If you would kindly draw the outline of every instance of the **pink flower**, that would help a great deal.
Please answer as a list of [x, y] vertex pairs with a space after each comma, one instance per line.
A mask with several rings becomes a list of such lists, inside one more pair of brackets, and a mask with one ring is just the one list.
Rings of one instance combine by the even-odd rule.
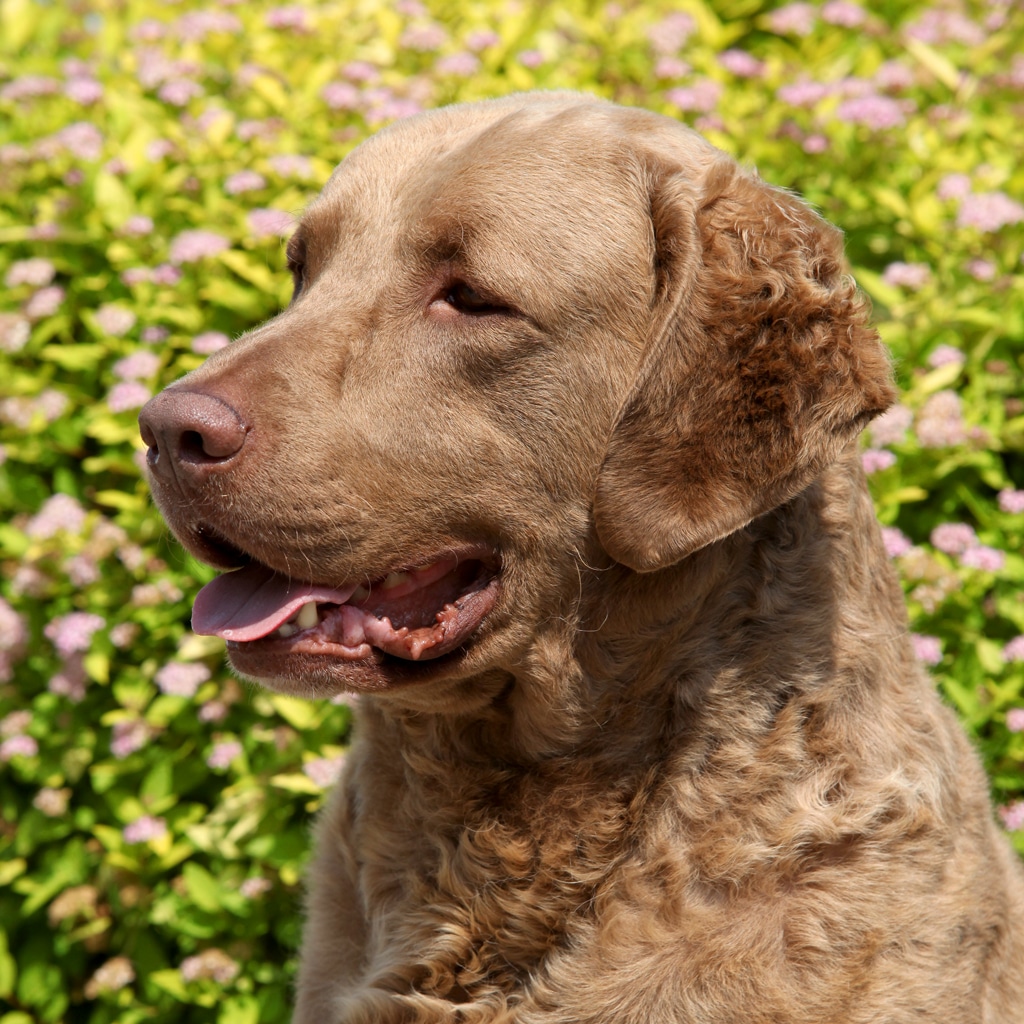
[[0, 351], [11, 353], [19, 352], [29, 340], [31, 327], [29, 320], [17, 314], [0, 312]]
[[266, 893], [272, 888], [272, 884], [270, 880], [262, 877], [251, 877], [245, 879], [240, 885], [239, 890], [242, 895], [249, 899], [256, 898]]
[[1005, 552], [989, 546], [979, 544], [964, 551], [960, 559], [961, 564], [967, 567], [989, 572], [998, 572], [1004, 567], [1006, 558]]
[[910, 37], [935, 46], [941, 46], [951, 42], [971, 46], [984, 42], [985, 34], [981, 28], [959, 11], [936, 8], [927, 8], [916, 21], [907, 26], [906, 33]]
[[105, 303], [95, 313], [95, 322], [105, 333], [115, 337], [123, 336], [135, 325], [137, 317], [131, 311], [115, 304]]
[[983, 232], [995, 232], [1005, 226], [1024, 222], [1024, 205], [1012, 199], [1003, 192], [995, 192], [967, 195], [962, 199], [956, 222], [958, 227], [974, 227]]
[[63, 816], [67, 811], [71, 790], [67, 788], [57, 789], [50, 787], [41, 787], [33, 800], [33, 806], [46, 816], [55, 818]]
[[315, 758], [308, 761], [303, 765], [303, 772], [319, 787], [326, 788], [336, 782], [340, 774], [344, 761], [344, 755], [332, 758]]
[[648, 39], [653, 50], [659, 55], [672, 55], [679, 52], [697, 28], [696, 22], [692, 16], [685, 12], [677, 11], [669, 14], [647, 30]]
[[167, 832], [165, 818], [143, 815], [124, 827], [123, 836], [126, 843], [133, 844], [147, 842], [164, 836]]
[[209, 679], [211, 674], [206, 665], [199, 663], [170, 662], [156, 672], [154, 679], [160, 689], [164, 694], [189, 698], [194, 697], [201, 684]]
[[723, 91], [722, 85], [710, 79], [702, 79], [691, 86], [672, 89], [666, 92], [666, 98], [681, 110], [707, 113], [714, 109]]
[[143, 329], [140, 336], [143, 342], [149, 344], [155, 344], [163, 341], [168, 338], [170, 333], [168, 329], [161, 325], [152, 325]]
[[265, 178], [259, 173], [249, 169], [245, 169], [232, 174], [226, 179], [224, 187], [225, 191], [228, 195], [234, 195], [265, 188], [266, 184]]
[[779, 8], [770, 14], [769, 23], [772, 31], [779, 35], [791, 34], [805, 36], [813, 31], [817, 15], [817, 10], [812, 4], [803, 2], [794, 2]]
[[966, 439], [967, 435], [961, 416], [959, 396], [955, 392], [944, 390], [932, 395], [919, 412], [916, 428], [918, 440], [923, 447], [947, 447], [963, 443]]
[[865, 473], [869, 475], [889, 468], [896, 463], [896, 457], [894, 453], [885, 449], [872, 449], [868, 448], [862, 454], [862, 465]]
[[527, 68], [532, 69], [538, 68], [545, 63], [545, 58], [542, 52], [536, 49], [528, 49], [518, 53], [516, 58], [520, 64]]
[[27, 535], [34, 538], [43, 539], [55, 536], [58, 532], [63, 531], [74, 534], [80, 533], [86, 522], [86, 512], [77, 500], [69, 495], [58, 493], [47, 499], [36, 514], [29, 521], [25, 529]]
[[237, 741], [223, 741], [214, 745], [212, 750], [206, 761], [208, 766], [215, 769], [227, 769], [233, 760], [241, 755], [243, 751], [242, 744]]
[[830, 94], [830, 88], [823, 83], [812, 81], [803, 80], [779, 87], [776, 92], [777, 99], [792, 106], [803, 107], [811, 107]]
[[677, 57], [671, 56], [662, 56], [657, 59], [654, 70], [655, 76], [660, 79], [677, 79], [682, 78], [691, 73], [692, 69], [691, 65]]
[[860, 26], [866, 20], [866, 11], [858, 5], [847, 0], [831, 0], [822, 7], [821, 12], [822, 19], [828, 23], [845, 27], [852, 28]]
[[134, 287], [140, 284], [149, 282], [152, 278], [152, 273], [148, 268], [140, 267], [135, 267], [127, 269], [120, 274], [121, 281], [128, 287]]
[[310, 179], [313, 175], [313, 168], [310, 158], [302, 155], [292, 154], [278, 154], [269, 158], [269, 164], [274, 172], [282, 177], [293, 177], [301, 179]]
[[24, 733], [31, 724], [33, 716], [32, 711], [21, 709], [10, 713], [0, 720], [0, 737], [7, 738]]
[[47, 95], [53, 95], [59, 91], [60, 85], [58, 80], [49, 76], [37, 75], [25, 75], [11, 81], [0, 87], [0, 100], [20, 100]]
[[84, 993], [87, 999], [95, 999], [103, 994], [116, 992], [128, 986], [136, 977], [131, 961], [121, 955], [108, 960], [95, 971], [85, 986]]
[[962, 199], [971, 193], [971, 180], [968, 175], [960, 173], [951, 173], [944, 176], [939, 182], [936, 189], [937, 197], [943, 200], [953, 200]]
[[145, 151], [147, 159], [154, 163], [170, 155], [175, 151], [175, 147], [174, 143], [167, 139], [157, 139], [148, 143]]
[[139, 750], [149, 741], [152, 735], [152, 729], [141, 719], [116, 721], [112, 729], [112, 736], [110, 746], [111, 752], [115, 758], [122, 759]]
[[892, 407], [872, 421], [869, 427], [872, 443], [876, 447], [883, 447], [888, 445], [902, 443], [913, 420], [913, 412], [905, 406], [900, 404]]
[[215, 256], [231, 247], [230, 241], [222, 235], [202, 229], [182, 231], [172, 240], [169, 257], [171, 263], [175, 265], [196, 262], [204, 258]]
[[917, 263], [908, 263], [897, 261], [888, 265], [882, 275], [885, 283], [897, 287], [904, 287], [910, 290], [919, 290], [931, 280], [931, 269], [927, 264]]
[[915, 655], [917, 659], [928, 665], [937, 665], [942, 659], [941, 640], [936, 637], [913, 633], [910, 635]]
[[118, 379], [127, 380], [148, 379], [154, 376], [159, 369], [161, 360], [156, 354], [145, 350], [139, 350], [129, 356], [115, 362], [112, 369], [114, 374]]
[[256, 238], [262, 238], [286, 235], [295, 227], [295, 218], [287, 212], [271, 209], [257, 209], [249, 212], [247, 218], [248, 225], [251, 232]]
[[17, 735], [9, 738], [0, 743], [0, 762], [6, 762], [17, 756], [30, 757], [36, 756], [38, 752], [38, 742], [33, 738], [26, 735]]
[[55, 648], [61, 656], [66, 657], [76, 652], [84, 652], [89, 650], [93, 635], [106, 625], [105, 619], [96, 614], [87, 612], [72, 612], [52, 620], [44, 629], [44, 635], [53, 642]]
[[115, 384], [107, 394], [106, 403], [111, 412], [123, 412], [131, 409], [140, 408], [148, 401], [152, 394], [149, 388], [135, 380], [126, 380]]
[[202, 704], [199, 709], [197, 715], [198, 719], [203, 722], [219, 722], [226, 718], [228, 713], [229, 708], [223, 701], [217, 700], [212, 700]]
[[997, 499], [999, 508], [1006, 513], [1015, 514], [1019, 514], [1024, 513], [1024, 490], [1017, 490], [1006, 488], [998, 492]]
[[479, 52], [497, 45], [501, 42], [501, 38], [497, 33], [487, 30], [478, 30], [468, 33], [465, 42], [467, 48], [475, 52]]
[[998, 812], [1003, 822], [1005, 828], [1009, 831], [1017, 831], [1024, 827], [1024, 801], [1017, 801], [1010, 805], [998, 808]]
[[810, 154], [817, 154], [825, 152], [828, 147], [828, 140], [826, 136], [819, 134], [813, 134], [808, 136], [803, 140], [802, 145], [803, 150]]
[[[8, 665], [20, 657], [24, 651], [28, 638], [28, 633], [24, 620], [7, 601], [0, 597], [0, 657], [7, 660]], [[1, 678], [0, 681], [8, 681]]]
[[986, 282], [991, 281], [995, 278], [997, 270], [996, 264], [993, 261], [981, 258], [977, 258], [969, 261], [964, 268], [968, 274], [977, 280]]
[[897, 60], [889, 60], [882, 63], [871, 80], [878, 89], [903, 90], [912, 87], [916, 80], [913, 70]]
[[874, 130], [882, 130], [903, 125], [906, 121], [903, 104], [889, 97], [877, 95], [867, 95], [848, 99], [839, 104], [836, 110], [836, 116], [839, 120], [854, 124], [862, 124]]
[[372, 63], [365, 61], [352, 61], [343, 66], [341, 70], [341, 74], [352, 82], [368, 82], [376, 80], [379, 76], [379, 69]]
[[958, 364], [964, 364], [966, 356], [959, 349], [947, 344], [939, 344], [932, 352], [929, 356], [927, 361], [929, 365], [935, 368], [948, 365]]
[[64, 289], [58, 286], [48, 286], [40, 289], [33, 294], [23, 308], [24, 315], [30, 320], [37, 320], [53, 315], [64, 301], [65, 297]]
[[361, 93], [352, 83], [335, 81], [327, 84], [321, 91], [321, 97], [329, 108], [337, 110], [353, 110], [359, 107], [361, 100]]
[[153, 268], [150, 277], [153, 283], [161, 285], [170, 286], [177, 284], [182, 278], [182, 272], [179, 268], [168, 263], [163, 263]]
[[198, 954], [185, 959], [179, 968], [182, 979], [187, 982], [202, 980], [213, 980], [223, 985], [232, 982], [240, 970], [239, 964], [223, 951], [216, 948], [209, 948]]
[[440, 25], [434, 22], [429, 22], [411, 26], [404, 31], [399, 40], [399, 44], [401, 48], [422, 52], [434, 52], [441, 48], [446, 42], [448, 37], [446, 30]]
[[16, 261], [10, 265], [4, 279], [5, 285], [10, 288], [26, 285], [39, 288], [50, 284], [56, 275], [56, 268], [50, 260], [38, 257]]
[[764, 63], [745, 51], [737, 49], [730, 49], [721, 53], [718, 58], [720, 64], [728, 71], [737, 77], [750, 78], [758, 78], [764, 73], [765, 67]]
[[65, 697], [73, 703], [79, 703], [85, 698], [86, 692], [87, 676], [81, 654], [74, 654], [64, 659], [58, 672], [50, 678], [47, 687], [48, 691], [54, 694]]
[[134, 215], [123, 224], [120, 229], [123, 234], [135, 236], [142, 236], [151, 234], [154, 229], [154, 222], [150, 217], [141, 215]]
[[440, 74], [444, 74], [467, 77], [476, 73], [480, 67], [480, 61], [474, 54], [467, 52], [462, 52], [442, 57], [435, 65], [435, 71]]
[[1004, 647], [1002, 653], [1004, 659], [1008, 662], [1015, 662], [1024, 661], [1024, 634], [1021, 634], [1009, 641]]
[[308, 18], [308, 13], [305, 8], [295, 5], [289, 5], [273, 8], [266, 13], [265, 22], [268, 27], [275, 29], [285, 29], [300, 32], [306, 31], [311, 28]]
[[174, 106], [183, 107], [192, 99], [204, 95], [205, 91], [201, 85], [191, 79], [182, 77], [174, 78], [164, 82], [158, 89], [157, 94], [159, 99]]
[[97, 102], [103, 98], [104, 92], [103, 86], [97, 81], [89, 77], [77, 76], [67, 80], [64, 89], [65, 95], [78, 105], [87, 106]]
[[1007, 711], [1006, 716], [1006, 725], [1008, 730], [1012, 732], [1024, 732], [1024, 707], [1016, 707]]
[[95, 125], [87, 122], [76, 122], [67, 126], [58, 132], [54, 138], [59, 144], [74, 156], [82, 160], [95, 161], [101, 156], [103, 145], [103, 135]]
[[961, 555], [978, 544], [978, 540], [973, 528], [967, 524], [961, 523], [945, 523], [934, 528], [931, 533], [930, 540], [933, 546], [944, 553], [954, 555]]
[[214, 331], [210, 331], [201, 334], [193, 338], [191, 347], [193, 351], [199, 354], [207, 355], [226, 347], [230, 342], [229, 337], [221, 332]]

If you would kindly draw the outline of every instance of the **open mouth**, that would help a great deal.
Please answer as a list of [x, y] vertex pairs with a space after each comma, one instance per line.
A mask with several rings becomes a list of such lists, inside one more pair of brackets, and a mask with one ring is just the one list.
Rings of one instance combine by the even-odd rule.
[[407, 661], [429, 661], [453, 652], [468, 640], [494, 606], [498, 588], [498, 562], [492, 553], [475, 549], [457, 553], [446, 553], [415, 567], [391, 571], [371, 582], [332, 587], [297, 581], [255, 561], [218, 577], [200, 591], [194, 604], [192, 626], [194, 633], [224, 637], [233, 653], [242, 650], [278, 655], [317, 655], [352, 662], [368, 660], [377, 652]]

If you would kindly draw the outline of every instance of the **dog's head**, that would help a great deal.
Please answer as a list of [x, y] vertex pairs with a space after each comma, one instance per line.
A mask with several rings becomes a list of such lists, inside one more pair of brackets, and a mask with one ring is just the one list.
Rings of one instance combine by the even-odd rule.
[[551, 622], [571, 620], [581, 599], [581, 568], [596, 561], [644, 572], [670, 567], [798, 493], [892, 400], [888, 361], [844, 272], [840, 235], [792, 196], [760, 182], [688, 129], [664, 118], [576, 95], [538, 94], [440, 110], [395, 124], [352, 152], [305, 215], [287, 250], [296, 288], [290, 307], [151, 400], [140, 417], [155, 498], [177, 537], [196, 556], [228, 570], [197, 599], [194, 628], [226, 637], [236, 669], [281, 688], [311, 694], [469, 680], [512, 672]]

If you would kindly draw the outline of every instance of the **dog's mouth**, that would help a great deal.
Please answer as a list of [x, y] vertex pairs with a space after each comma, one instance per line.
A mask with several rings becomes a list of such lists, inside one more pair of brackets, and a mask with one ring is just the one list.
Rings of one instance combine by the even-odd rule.
[[299, 581], [254, 561], [216, 578], [200, 591], [193, 606], [193, 632], [225, 638], [233, 660], [244, 651], [246, 663], [257, 660], [279, 663], [282, 656], [302, 655], [360, 663], [384, 654], [408, 662], [436, 660], [464, 646], [494, 606], [498, 589], [499, 560], [488, 550], [473, 549], [444, 553], [415, 567], [392, 570], [372, 581], [333, 587]]

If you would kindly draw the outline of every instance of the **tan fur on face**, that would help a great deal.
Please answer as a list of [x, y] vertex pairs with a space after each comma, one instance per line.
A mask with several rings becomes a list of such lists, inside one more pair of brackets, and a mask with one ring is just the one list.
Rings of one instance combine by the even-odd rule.
[[[893, 399], [887, 357], [846, 274], [840, 235], [795, 198], [764, 183], [673, 121], [579, 96], [547, 93], [447, 109], [396, 123], [343, 162], [300, 226], [302, 289], [292, 307], [191, 374], [187, 386], [223, 398], [253, 423], [245, 464], [166, 512], [184, 538], [190, 515], [214, 516], [236, 545], [280, 571], [323, 582], [370, 578], [455, 543], [487, 543], [501, 554], [501, 597], [465, 648], [416, 685], [390, 685], [388, 672], [267, 681], [292, 691], [327, 695], [342, 685], [365, 689], [345, 773], [317, 827], [295, 1021], [310, 1024], [1007, 1024], [1024, 1021], [1024, 879], [994, 822], [979, 761], [912, 654], [903, 605], [859, 466], [856, 433]], [[468, 317], [435, 301], [454, 274], [514, 309], [515, 315]]]

